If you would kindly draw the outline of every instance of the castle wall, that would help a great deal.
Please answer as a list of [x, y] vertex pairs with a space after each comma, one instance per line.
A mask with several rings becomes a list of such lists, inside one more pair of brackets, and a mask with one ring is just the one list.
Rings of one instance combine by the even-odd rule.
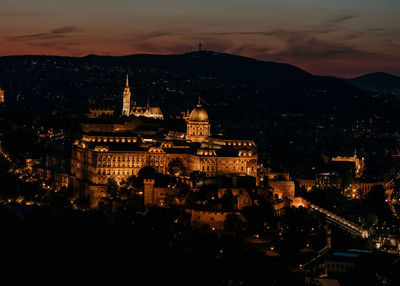
[[225, 221], [227, 216], [234, 213], [235, 212], [224, 212], [210, 211], [192, 210], [188, 210], [191, 214], [191, 226], [195, 228], [201, 228], [205, 226], [207, 226], [212, 230], [223, 230]]
[[144, 204], [146, 207], [155, 206], [159, 206], [161, 207], [167, 205], [169, 201], [169, 198], [175, 196], [175, 190], [172, 190], [168, 188], [165, 188], [155, 187], [155, 180], [153, 179], [144, 179]]

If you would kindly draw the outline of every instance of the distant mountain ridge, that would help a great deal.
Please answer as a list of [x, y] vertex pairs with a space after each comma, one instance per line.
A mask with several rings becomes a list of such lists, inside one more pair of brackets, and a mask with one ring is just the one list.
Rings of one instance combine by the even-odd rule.
[[345, 80], [355, 86], [363, 90], [379, 93], [395, 95], [396, 96], [400, 96], [400, 77], [386, 73], [382, 72], [374, 72], [376, 73], [371, 73], [358, 77]]
[[224, 80], [252, 83], [258, 82], [259, 80], [266, 81], [272, 84], [280, 84], [283, 78], [293, 80], [299, 83], [305, 81], [311, 80], [313, 75], [295, 66], [289, 64], [272, 62], [262, 61], [247, 57], [209, 51], [203, 51], [199, 52], [192, 52], [181, 54], [160, 55], [154, 54], [138, 54], [116, 57], [89, 55], [82, 59], [104, 60], [105, 62], [119, 60], [131, 66], [138, 65], [149, 65], [171, 69], [181, 72], [200, 75], [212, 75]]

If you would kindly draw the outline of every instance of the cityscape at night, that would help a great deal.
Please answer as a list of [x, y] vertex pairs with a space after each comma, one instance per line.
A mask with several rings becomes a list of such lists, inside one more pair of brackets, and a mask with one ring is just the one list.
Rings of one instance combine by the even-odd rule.
[[344, 286], [349, 285], [400, 285], [400, 17], [400, 2], [393, 0], [339, 0], [259, 1], [103, 0], [17, 1], [3, 0], [0, 4], [0, 221], [3, 275], [31, 282], [103, 283], [145, 285], [300, 285]]

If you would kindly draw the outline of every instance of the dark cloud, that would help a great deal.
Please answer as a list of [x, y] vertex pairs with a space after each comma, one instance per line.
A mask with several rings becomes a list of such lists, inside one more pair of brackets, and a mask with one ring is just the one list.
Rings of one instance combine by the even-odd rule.
[[164, 31], [157, 31], [153, 32], [144, 34], [141, 36], [141, 40], [148, 40], [161, 37], [168, 36], [172, 35], [173, 33], [172, 32]]
[[285, 59], [289, 59], [297, 61], [308, 61], [324, 59], [328, 60], [331, 59], [339, 59], [357, 57], [364, 57], [371, 56], [376, 54], [361, 50], [350, 45], [338, 42], [333, 42], [316, 38], [310, 37], [312, 38], [298, 39], [293, 39], [287, 42], [287, 48], [280, 52], [274, 55], [280, 58]]
[[66, 38], [70, 37], [70, 34], [77, 31], [78, 30], [76, 27], [72, 26], [63, 26], [65, 27], [56, 28], [47, 33], [40, 33], [23, 35], [19, 36], [11, 37], [8, 38], [9, 41], [23, 41], [42, 40], [57, 39], [62, 38]]
[[73, 26], [65, 26], [63, 27], [54, 29], [50, 31], [50, 34], [61, 34], [70, 33], [78, 30], [77, 29], [77, 28]]
[[266, 46], [260, 46], [253, 44], [242, 44], [242, 45], [231, 47], [229, 50], [230, 53], [239, 54], [241, 55], [250, 53], [254, 55], [263, 56], [267, 55], [268, 53], [272, 52], [272, 49], [270, 47]]
[[367, 28], [366, 30], [370, 32], [384, 32], [388, 30], [387, 28], [382, 28], [377, 27], [373, 28]]
[[351, 14], [345, 14], [335, 15], [327, 19], [326, 18], [325, 24], [330, 25], [338, 25], [343, 23], [347, 21], [358, 17], [358, 14], [354, 13], [349, 13]]
[[171, 36], [175, 35], [175, 32], [163, 30], [159, 30], [161, 31], [154, 31], [146, 33], [140, 33], [136, 32], [129, 35], [128, 38], [129, 41], [146, 41], [161, 38], [167, 36]]
[[351, 32], [346, 34], [343, 36], [343, 40], [351, 40], [359, 38], [363, 36], [364, 34], [363, 32], [355, 31], [356, 32]]

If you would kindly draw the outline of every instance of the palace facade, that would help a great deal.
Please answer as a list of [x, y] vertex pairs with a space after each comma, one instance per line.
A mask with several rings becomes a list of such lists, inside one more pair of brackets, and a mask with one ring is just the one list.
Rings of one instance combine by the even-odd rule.
[[[252, 140], [228, 140], [212, 138], [208, 114], [201, 104], [200, 99], [197, 105], [185, 119], [187, 127], [185, 133], [172, 130], [153, 130], [146, 131], [139, 119], [131, 111], [128, 116], [126, 111], [130, 110], [130, 96], [128, 80], [123, 95], [123, 104], [121, 121], [117, 123], [113, 122], [91, 122], [83, 124], [84, 133], [82, 138], [74, 142], [72, 150], [71, 167], [72, 176], [78, 181], [91, 185], [105, 185], [109, 177], [115, 179], [118, 183], [133, 175], [137, 176], [140, 169], [146, 166], [151, 166], [159, 173], [168, 174], [169, 163], [177, 159], [181, 161], [184, 167], [186, 176], [195, 171], [203, 172], [206, 176], [229, 175], [243, 175], [257, 177], [257, 161], [256, 146]], [[164, 119], [154, 117], [152, 119]], [[152, 120], [158, 122], [162, 120]]]

